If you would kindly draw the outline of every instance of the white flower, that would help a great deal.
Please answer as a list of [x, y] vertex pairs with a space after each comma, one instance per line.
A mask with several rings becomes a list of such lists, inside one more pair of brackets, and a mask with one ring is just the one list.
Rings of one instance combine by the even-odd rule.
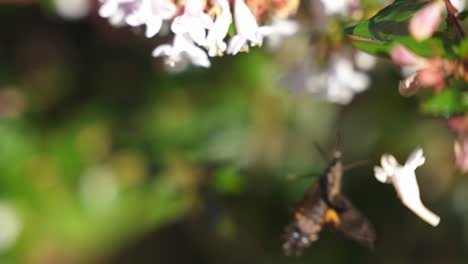
[[206, 67], [210, 67], [210, 62], [207, 55], [205, 51], [195, 45], [193, 41], [188, 34], [175, 34], [173, 45], [166, 44], [158, 46], [153, 52], [153, 57], [167, 56], [166, 63], [172, 67], [173, 67], [178, 63], [188, 60], [195, 65]]
[[333, 15], [340, 15], [345, 16], [349, 14], [352, 10], [358, 7], [359, 7], [359, 0], [320, 0], [324, 8], [324, 10], [325, 14], [330, 16]]
[[217, 17], [215, 23], [214, 21], [213, 27], [209, 30], [206, 43], [206, 47], [208, 48], [208, 54], [212, 57], [218, 54], [222, 54], [226, 50], [227, 46], [224, 40], [228, 32], [230, 24], [232, 23], [232, 15], [230, 9], [229, 2], [226, 0], [215, 0], [221, 8], [221, 14]]
[[160, 31], [163, 21], [172, 18], [176, 13], [176, 8], [175, 4], [167, 0], [142, 0], [140, 5], [136, 11], [126, 17], [126, 23], [131, 26], [139, 26], [145, 24], [146, 26], [146, 37], [150, 38], [156, 35]]
[[100, 16], [104, 18], [108, 18], [110, 23], [115, 26], [120, 26], [124, 24], [127, 16], [135, 11], [140, 2], [139, 0], [102, 0], [102, 4], [98, 11]]
[[259, 28], [260, 34], [263, 36], [268, 38], [268, 44], [273, 48], [278, 47], [283, 37], [292, 35], [296, 33], [299, 29], [299, 25], [296, 21], [288, 19], [278, 18], [280, 17], [273, 17], [271, 25], [263, 26]]
[[404, 166], [400, 165], [392, 155], [386, 154], [382, 156], [381, 161], [382, 167], [376, 166], [374, 168], [375, 176], [377, 180], [383, 183], [392, 183], [394, 186], [402, 203], [422, 219], [433, 226], [437, 226], [440, 221], [440, 217], [436, 215], [425, 207], [420, 198], [420, 193], [416, 177], [415, 170], [418, 167], [424, 164], [425, 158], [423, 155], [423, 151], [421, 148], [417, 148], [408, 158]]
[[227, 53], [233, 55], [237, 54], [246, 43], [250, 41], [251, 45], [253, 46], [262, 44], [262, 35], [260, 31], [255, 17], [246, 4], [243, 0], [235, 0], [234, 13], [235, 22], [236, 28], [237, 33], [230, 41]]
[[350, 103], [356, 93], [359, 93], [367, 89], [370, 84], [370, 79], [366, 73], [355, 70], [351, 61], [345, 57], [335, 57], [332, 61], [328, 71], [312, 75], [307, 81], [307, 89], [315, 96], [319, 98], [324, 99], [333, 103], [344, 104]]
[[358, 50], [355, 54], [354, 56], [354, 60], [356, 64], [357, 68], [361, 69], [362, 70], [369, 71], [373, 69], [377, 63], [377, 60], [375, 56], [369, 54]]
[[76, 20], [81, 19], [88, 15], [91, 8], [91, 1], [89, 0], [55, 0], [54, 2], [57, 13], [61, 16], [66, 19]]
[[175, 18], [171, 26], [171, 30], [176, 34], [183, 34], [188, 33], [192, 40], [199, 45], [204, 46], [206, 43], [206, 33], [205, 29], [210, 29], [213, 24], [211, 17], [203, 12], [206, 3], [202, 0], [187, 0], [185, 3], [185, 9], [184, 14]]

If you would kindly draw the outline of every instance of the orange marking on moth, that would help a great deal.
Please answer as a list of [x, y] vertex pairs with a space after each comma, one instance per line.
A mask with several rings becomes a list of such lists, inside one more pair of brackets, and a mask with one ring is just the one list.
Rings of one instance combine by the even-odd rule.
[[327, 223], [331, 223], [337, 226], [340, 224], [340, 219], [338, 213], [333, 209], [327, 209], [324, 219], [324, 222]]
[[304, 210], [304, 208], [301, 208], [297, 209], [294, 215], [295, 215], [295, 219], [298, 220], [301, 218], [303, 218], [303, 214], [302, 214]]

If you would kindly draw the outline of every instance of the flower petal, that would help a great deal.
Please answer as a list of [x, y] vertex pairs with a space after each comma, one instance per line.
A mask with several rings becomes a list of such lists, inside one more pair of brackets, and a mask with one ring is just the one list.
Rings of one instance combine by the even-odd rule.
[[419, 68], [424, 67], [427, 63], [427, 61], [423, 58], [418, 56], [409, 50], [404, 46], [400, 44], [398, 44], [392, 48], [390, 55], [393, 62], [401, 66], [418, 66]]
[[443, 1], [436, 0], [431, 3], [427, 4], [424, 8], [417, 12], [411, 19], [409, 23], [409, 30], [411, 34], [416, 40], [421, 41], [425, 40], [431, 37], [438, 28], [441, 21], [442, 13], [445, 5]]
[[163, 22], [161, 18], [157, 17], [152, 17], [146, 24], [146, 32], [145, 34], [147, 38], [150, 38], [156, 35], [160, 30]]
[[379, 182], [384, 183], [391, 183], [391, 180], [390, 175], [387, 174], [384, 169], [378, 166], [374, 166], [374, 173], [375, 177]]

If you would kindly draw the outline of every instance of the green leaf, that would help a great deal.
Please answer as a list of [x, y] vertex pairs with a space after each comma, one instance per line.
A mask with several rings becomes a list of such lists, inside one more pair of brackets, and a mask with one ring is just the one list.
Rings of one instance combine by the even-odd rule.
[[381, 10], [373, 17], [354, 26], [345, 29], [345, 34], [349, 35], [353, 42], [354, 46], [366, 52], [379, 56], [388, 57], [392, 47], [396, 44], [402, 44], [417, 54], [424, 57], [432, 57], [438, 54], [444, 58], [450, 59], [456, 57], [453, 48], [456, 43], [456, 38], [450, 36], [446, 30], [447, 26], [444, 18], [436, 33], [430, 39], [420, 42], [412, 38], [408, 30], [408, 24], [413, 15], [426, 5], [429, 2], [423, 2], [411, 0], [396, 0], [394, 3]]
[[468, 101], [467, 99], [468, 95], [467, 88], [468, 88], [467, 84], [462, 81], [458, 81], [448, 86], [441, 92], [433, 95], [424, 101], [421, 105], [421, 109], [424, 113], [429, 114], [440, 116], [448, 116], [456, 114], [463, 113], [468, 111]]

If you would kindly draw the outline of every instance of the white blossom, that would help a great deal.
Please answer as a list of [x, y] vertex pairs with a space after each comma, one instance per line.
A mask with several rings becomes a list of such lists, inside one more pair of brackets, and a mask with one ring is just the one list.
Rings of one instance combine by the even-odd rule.
[[370, 84], [370, 77], [364, 72], [355, 70], [353, 66], [352, 61], [345, 57], [334, 57], [327, 71], [311, 75], [307, 81], [307, 88], [310, 93], [315, 96], [333, 103], [344, 104], [350, 103], [356, 93], [360, 93], [367, 89]]
[[67, 19], [76, 20], [81, 19], [88, 15], [90, 11], [91, 7], [91, 1], [89, 0], [55, 0], [54, 2], [55, 8], [58, 14], [64, 18]]
[[420, 193], [415, 172], [416, 168], [424, 164], [426, 159], [423, 155], [423, 151], [421, 148], [417, 148], [408, 158], [404, 166], [400, 165], [392, 155], [386, 154], [381, 157], [381, 163], [382, 167], [376, 166], [374, 168], [375, 176], [377, 180], [383, 183], [393, 183], [397, 193], [403, 204], [411, 210], [422, 219], [433, 226], [437, 226], [440, 221], [440, 217], [436, 215], [425, 207], [420, 198]]
[[226, 0], [215, 0], [221, 8], [221, 13], [216, 19], [212, 27], [208, 33], [206, 47], [208, 48], [208, 52], [209, 56], [216, 56], [217, 54], [221, 54], [226, 51], [227, 47], [226, 42], [225, 44], [224, 39], [228, 33], [229, 27], [232, 22], [232, 15], [230, 9], [229, 2]]
[[154, 49], [153, 54], [154, 57], [166, 56], [166, 62], [169, 66], [173, 67], [177, 64], [189, 60], [192, 64], [204, 67], [210, 67], [210, 62], [207, 55], [205, 51], [196, 45], [188, 34], [176, 34], [172, 45], [166, 44], [161, 45]]
[[141, 3], [137, 10], [128, 16], [126, 18], [126, 23], [131, 26], [135, 26], [146, 25], [146, 37], [150, 38], [157, 34], [160, 30], [164, 20], [167, 20], [173, 17], [176, 13], [176, 5], [168, 0], [141, 0]]
[[125, 24], [125, 21], [128, 15], [134, 12], [139, 4], [140, 4], [140, 0], [102, 0], [102, 4], [98, 12], [100, 16], [104, 18], [108, 18], [110, 23], [115, 26], [120, 26]]
[[265, 37], [267, 37], [269, 46], [273, 48], [280, 46], [281, 41], [285, 36], [289, 36], [294, 34], [298, 32], [299, 28], [299, 24], [295, 21], [290, 19], [286, 19], [277, 17], [274, 17], [270, 25], [263, 26], [259, 28], [260, 34]]
[[359, 6], [359, 0], [320, 0], [324, 8], [324, 10], [325, 14], [330, 16], [333, 15], [340, 15], [344, 16], [348, 15], [351, 11]]
[[175, 18], [171, 26], [171, 30], [176, 34], [188, 34], [193, 41], [199, 45], [204, 46], [206, 43], [206, 29], [210, 29], [213, 25], [213, 21], [210, 16], [203, 12], [206, 2], [202, 0], [187, 0], [185, 3], [185, 9], [184, 14]]
[[377, 60], [375, 56], [369, 54], [358, 50], [355, 54], [354, 56], [354, 60], [356, 64], [357, 68], [361, 69], [362, 70], [369, 71], [373, 69], [377, 63]]
[[261, 45], [263, 40], [261, 32], [255, 17], [249, 8], [243, 0], [235, 0], [234, 11], [234, 15], [236, 30], [236, 34], [230, 41], [227, 53], [234, 55], [238, 53], [246, 43], [250, 41], [252, 46]]

